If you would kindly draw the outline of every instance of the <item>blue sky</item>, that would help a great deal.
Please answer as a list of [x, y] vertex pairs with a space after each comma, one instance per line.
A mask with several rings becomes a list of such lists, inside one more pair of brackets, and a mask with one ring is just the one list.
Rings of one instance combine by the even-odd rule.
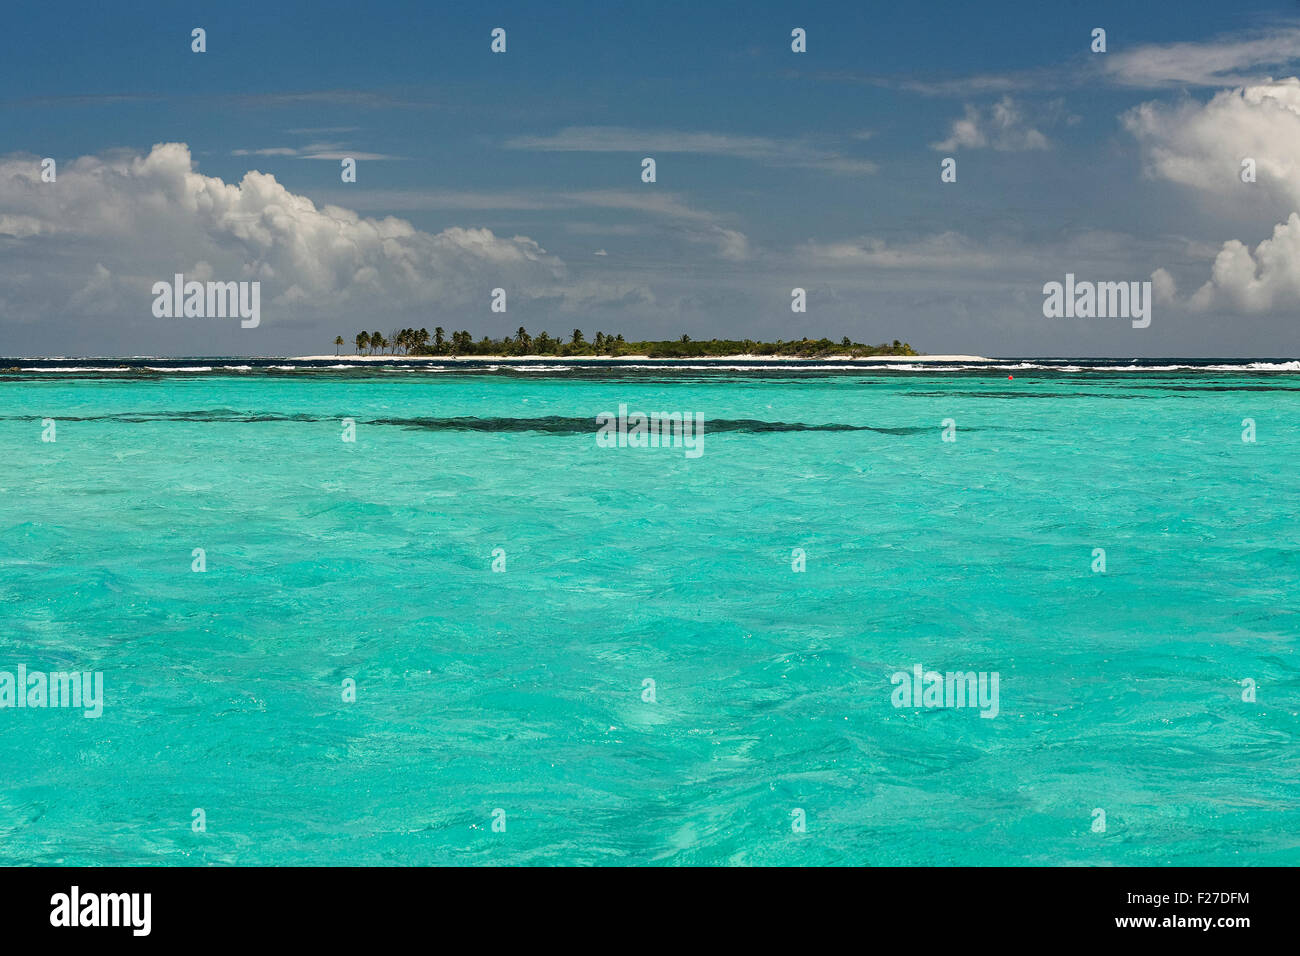
[[[621, 332], [628, 337], [900, 338], [925, 351], [1007, 355], [1294, 355], [1300, 352], [1300, 226], [1287, 227], [1300, 202], [1300, 92], [1286, 82], [1300, 73], [1300, 7], [1294, 4], [1086, 3], [1063, 9], [1031, 2], [943, 5], [766, 2], [738, 4], [563, 4], [271, 3], [74, 5], [22, 8], [0, 41], [0, 354], [304, 354], [330, 351], [334, 335], [411, 325], [499, 334], [516, 328]], [[149, 285], [177, 273], [218, 280], [256, 278], [263, 283], [263, 325], [154, 318]], [[1149, 281], [1159, 271], [1152, 325], [1044, 318], [1042, 286], [1071, 272], [1094, 281]], [[1256, 153], [1258, 182], [1240, 183], [1238, 158]], [[358, 158], [357, 183], [340, 182], [341, 156]], [[508, 289], [508, 313], [489, 312], [491, 288]], [[39, 183], [40, 158], [56, 158], [58, 181]], [[790, 312], [792, 287], [808, 289], [808, 313]], [[940, 183], [939, 163], [957, 159], [957, 183]], [[507, 30], [507, 52], [489, 52], [492, 28]], [[807, 30], [807, 53], [790, 51], [791, 28]], [[642, 157], [656, 158], [657, 182], [640, 182]], [[207, 30], [207, 52], [190, 51], [191, 28]], [[1089, 51], [1093, 27], [1106, 29], [1107, 52]]]

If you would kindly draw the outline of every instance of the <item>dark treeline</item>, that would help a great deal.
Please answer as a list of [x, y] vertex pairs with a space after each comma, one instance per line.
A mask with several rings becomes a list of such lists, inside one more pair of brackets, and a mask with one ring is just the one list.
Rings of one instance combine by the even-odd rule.
[[[476, 341], [468, 331], [456, 331], [448, 335], [442, 327], [436, 327], [431, 336], [427, 329], [402, 329], [386, 333], [360, 331], [353, 337], [357, 354], [397, 354], [432, 356], [508, 355], [605, 356], [645, 355], [658, 358], [721, 356], [740, 354], [807, 357], [846, 355], [861, 357], [877, 355], [916, 355], [911, 346], [896, 339], [892, 344], [869, 345], [853, 342], [846, 336], [838, 343], [826, 338], [769, 342], [715, 339], [696, 341], [685, 335], [674, 341], [626, 341], [623, 336], [597, 332], [589, 342], [581, 331], [575, 328], [567, 340], [543, 331], [532, 337], [522, 326], [515, 335], [496, 339], [484, 336]], [[339, 336], [335, 341], [336, 347], [342, 344]]]

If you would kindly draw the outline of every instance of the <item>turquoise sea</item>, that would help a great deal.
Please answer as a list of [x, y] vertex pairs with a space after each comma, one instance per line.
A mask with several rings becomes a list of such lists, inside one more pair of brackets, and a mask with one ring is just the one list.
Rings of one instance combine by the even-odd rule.
[[[367, 366], [247, 360], [1, 361], [0, 425], [0, 670], [102, 672], [105, 700], [97, 720], [72, 709], [0, 707], [0, 864], [260, 864], [1233, 865], [1300, 864], [1300, 363], [1013, 361], [946, 366], [741, 368], [725, 362], [564, 368]], [[999, 674], [999, 714], [988, 720], [976, 709], [894, 707], [892, 673], [924, 669]], [[595, 416], [629, 410], [697, 412], [705, 419], [704, 450], [597, 447]]]

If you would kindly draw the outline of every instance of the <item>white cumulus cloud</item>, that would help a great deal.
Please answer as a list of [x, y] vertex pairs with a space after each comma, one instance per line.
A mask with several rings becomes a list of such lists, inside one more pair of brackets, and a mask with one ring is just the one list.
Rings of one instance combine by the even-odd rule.
[[[1188, 100], [1175, 105], [1147, 102], [1129, 111], [1121, 118], [1126, 129], [1136, 138], [1142, 151], [1146, 174], [1220, 196], [1240, 197], [1243, 189], [1260, 187], [1294, 206], [1300, 205], [1300, 79], [1293, 77], [1270, 83], [1221, 91], [1206, 103]], [[1247, 158], [1255, 161], [1257, 183], [1247, 184], [1241, 181], [1242, 162]]]
[[[1253, 249], [1236, 238], [1223, 243], [1214, 259], [1210, 278], [1190, 297], [1189, 304], [1194, 310], [1231, 310], [1240, 313], [1266, 313], [1300, 306], [1300, 216], [1294, 210], [1300, 207], [1300, 79], [1294, 77], [1220, 91], [1207, 102], [1186, 101], [1173, 105], [1147, 102], [1123, 115], [1122, 121], [1141, 146], [1146, 175], [1189, 187], [1208, 199], [1241, 201], [1257, 189], [1290, 215]], [[1242, 182], [1243, 161], [1253, 160], [1256, 182]], [[1165, 294], [1173, 297], [1172, 279]]]
[[1284, 308], [1294, 308], [1300, 301], [1300, 214], [1292, 212], [1286, 222], [1277, 225], [1271, 238], [1261, 241], [1253, 252], [1243, 243], [1234, 239], [1225, 243], [1215, 259], [1210, 280], [1203, 284], [1191, 298], [1190, 305], [1197, 310], [1229, 308], [1246, 313], [1262, 313]]
[[942, 151], [949, 151], [961, 148], [991, 148], [997, 151], [1039, 150], [1049, 148], [1048, 140], [1040, 131], [1028, 125], [1018, 104], [1011, 97], [1004, 97], [989, 108], [984, 109], [967, 104], [963, 118], [953, 121], [948, 138], [932, 144], [932, 148]]
[[527, 236], [502, 237], [487, 229], [455, 227], [430, 234], [397, 217], [370, 218], [336, 205], [319, 205], [288, 190], [271, 175], [250, 170], [237, 184], [200, 174], [186, 144], [157, 144], [146, 154], [126, 152], [78, 158], [59, 167], [56, 183], [41, 182], [38, 158], [21, 156], [0, 157], [0, 248], [23, 267], [0, 270], [0, 295], [18, 314], [39, 315], [60, 309], [104, 315], [150, 313], [152, 283], [178, 272], [208, 272], [217, 280], [260, 279], [266, 319], [273, 322], [275, 313], [264, 304], [277, 305], [282, 319], [325, 311], [342, 314], [378, 304], [391, 309], [426, 304], [454, 307], [486, 302], [491, 287], [508, 287], [513, 295], [549, 297], [566, 275], [565, 264]]

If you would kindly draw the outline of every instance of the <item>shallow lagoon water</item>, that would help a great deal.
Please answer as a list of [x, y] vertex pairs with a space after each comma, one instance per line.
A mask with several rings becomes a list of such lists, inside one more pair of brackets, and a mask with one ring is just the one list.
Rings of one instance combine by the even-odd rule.
[[[0, 864], [1300, 864], [1298, 598], [1300, 568], [1300, 375], [1210, 365], [1164, 371], [1063, 371], [1024, 363], [953, 370], [479, 369], [230, 370], [199, 362], [142, 364], [213, 372], [48, 372], [72, 360], [0, 377], [0, 669], [102, 671], [107, 695], [102, 718], [56, 709], [0, 709]], [[933, 670], [999, 673], [999, 711], [894, 708], [890, 675], [919, 663]], [[626, 403], [632, 410], [701, 412], [705, 450], [597, 448], [594, 416]], [[41, 442], [43, 418], [56, 420], [57, 442]], [[356, 442], [342, 442], [343, 418], [356, 420]], [[1094, 548], [1106, 549], [1106, 573], [1093, 573]], [[1242, 442], [1244, 418], [1256, 421], [1257, 442]], [[207, 572], [192, 572], [194, 548], [205, 550]], [[805, 550], [806, 572], [792, 572], [793, 549]]]

